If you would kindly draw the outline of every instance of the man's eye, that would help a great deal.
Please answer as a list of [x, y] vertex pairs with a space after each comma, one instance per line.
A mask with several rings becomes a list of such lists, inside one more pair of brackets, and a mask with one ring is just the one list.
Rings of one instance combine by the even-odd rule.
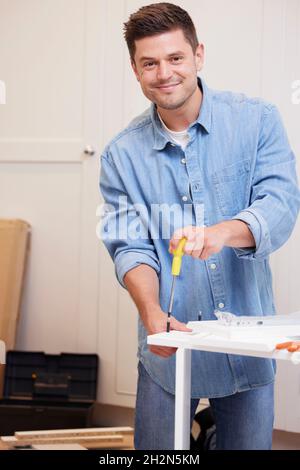
[[181, 56], [176, 56], [172, 58], [172, 61], [175, 63], [181, 62], [183, 59], [183, 57]]
[[144, 64], [145, 69], [146, 68], [150, 68], [154, 66], [154, 62], [148, 62]]

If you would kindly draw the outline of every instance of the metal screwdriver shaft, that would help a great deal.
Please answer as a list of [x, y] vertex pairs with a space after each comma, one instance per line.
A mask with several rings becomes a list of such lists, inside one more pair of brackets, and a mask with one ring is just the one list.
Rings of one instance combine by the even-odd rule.
[[173, 275], [172, 281], [170, 299], [168, 311], [167, 322], [167, 326], [166, 331], [170, 333], [170, 318], [172, 313], [174, 297], [176, 276], [179, 276], [181, 268], [182, 257], [184, 253], [183, 250], [184, 246], [186, 242], [186, 238], [185, 237], [180, 240], [180, 241], [177, 248], [175, 249], [173, 253], [172, 270], [172, 277]]
[[167, 330], [165, 331], [169, 332], [170, 330], [170, 317], [172, 312], [174, 296], [174, 290], [176, 278], [176, 276], [173, 276], [172, 281], [171, 291], [170, 298], [169, 306], [168, 310], [167, 325]]

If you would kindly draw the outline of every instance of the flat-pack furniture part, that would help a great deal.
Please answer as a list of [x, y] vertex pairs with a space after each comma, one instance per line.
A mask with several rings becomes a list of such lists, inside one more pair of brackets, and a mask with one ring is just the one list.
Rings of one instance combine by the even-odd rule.
[[[275, 329], [267, 327], [266, 332], [262, 326], [255, 328], [246, 328], [246, 334], [239, 335], [240, 331], [232, 330], [230, 335], [225, 334], [227, 327], [220, 326], [219, 322], [213, 320], [209, 322], [191, 322], [186, 325], [194, 330], [190, 332], [175, 331], [159, 333], [148, 336], [147, 343], [153, 345], [177, 348], [176, 355], [176, 375], [175, 398], [175, 435], [174, 450], [188, 450], [190, 445], [190, 411], [191, 389], [191, 351], [194, 350], [269, 358], [281, 360], [290, 361], [295, 364], [300, 364], [300, 352], [291, 352], [275, 348], [280, 343], [289, 341], [290, 337], [281, 332], [280, 325]], [[290, 324], [288, 331], [294, 335], [298, 335], [300, 324], [298, 313], [294, 313], [295, 325]], [[257, 334], [257, 328], [260, 334]]]
[[0, 338], [5, 342], [7, 351], [15, 346], [16, 328], [18, 320], [24, 274], [27, 255], [28, 243], [30, 228], [29, 224], [21, 220], [10, 220], [0, 219]]
[[[4, 342], [6, 350], [13, 349], [15, 346], [16, 335], [19, 316], [24, 277], [29, 248], [30, 226], [27, 222], [16, 219], [0, 219], [0, 339]], [[5, 365], [0, 365], [0, 398], [2, 395]]]
[[133, 449], [133, 428], [129, 427], [109, 427], [105, 428], [97, 428], [53, 430], [48, 430], [33, 432], [34, 431], [24, 432], [15, 432], [14, 436], [2, 436], [0, 439], [0, 448], [9, 449], [27, 448], [41, 450], [74, 450], [97, 449]]

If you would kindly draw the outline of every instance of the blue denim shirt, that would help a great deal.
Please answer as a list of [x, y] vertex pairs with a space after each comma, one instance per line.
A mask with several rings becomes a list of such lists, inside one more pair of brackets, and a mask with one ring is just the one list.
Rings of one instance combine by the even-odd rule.
[[[114, 262], [117, 277], [122, 286], [124, 275], [139, 264], [147, 264], [155, 270], [159, 279], [161, 309], [167, 311], [171, 285], [171, 265], [172, 257], [168, 251], [169, 237], [162, 237], [155, 221], [150, 228], [145, 221], [145, 211], [135, 209], [145, 206], [149, 216], [152, 204], [166, 204], [192, 208], [189, 224], [210, 226], [223, 220], [238, 219], [247, 223], [255, 239], [256, 247], [252, 249], [233, 249], [228, 247], [204, 261], [184, 256], [181, 273], [177, 281], [172, 315], [182, 322], [196, 321], [201, 310], [203, 320], [212, 320], [216, 309], [229, 311], [237, 315], [269, 315], [274, 313], [271, 273], [268, 260], [270, 254], [284, 244], [292, 232], [300, 205], [300, 197], [296, 174], [294, 157], [276, 107], [259, 99], [251, 99], [242, 94], [212, 91], [199, 78], [199, 84], [203, 92], [203, 100], [198, 118], [188, 129], [190, 140], [185, 150], [171, 142], [161, 124], [154, 105], [130, 124], [107, 145], [101, 159], [100, 187], [107, 206], [103, 223], [103, 240]], [[274, 378], [274, 362], [267, 359], [197, 351], [192, 352], [192, 397], [216, 397], [228, 395], [272, 382]], [[167, 391], [174, 393], [175, 383], [175, 356], [165, 359], [151, 353], [146, 344], [147, 333], [139, 319], [138, 331], [139, 341], [138, 356], [151, 377]], [[138, 217], [144, 229], [141, 237], [115, 235], [109, 220], [113, 215], [120, 227], [128, 227]], [[170, 227], [170, 237], [179, 224], [177, 216], [164, 222]], [[127, 209], [118, 205], [120, 196], [127, 197]]]

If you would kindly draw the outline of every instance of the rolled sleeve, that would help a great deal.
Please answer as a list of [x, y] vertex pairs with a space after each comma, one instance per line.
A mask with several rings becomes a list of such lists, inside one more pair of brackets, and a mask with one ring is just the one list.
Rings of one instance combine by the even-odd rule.
[[246, 223], [254, 238], [255, 242], [255, 247], [251, 248], [234, 248], [236, 255], [241, 259], [247, 259], [252, 260], [265, 258], [270, 253], [271, 249], [271, 244], [270, 235], [267, 222], [265, 220], [258, 212], [253, 209], [249, 208], [250, 209], [242, 211], [233, 218], [233, 220], [240, 220]]
[[126, 252], [122, 252], [118, 254], [115, 258], [115, 268], [116, 276], [118, 280], [122, 287], [126, 288], [124, 281], [124, 277], [128, 271], [142, 264], [146, 264], [155, 270], [158, 276], [160, 273], [160, 264], [156, 256], [153, 254], [148, 253], [137, 250], [131, 250]]
[[[143, 223], [143, 218], [137, 215], [137, 212], [119, 173], [107, 154], [103, 154], [101, 162], [100, 188], [105, 202], [107, 206], [105, 212], [106, 216], [102, 218], [101, 231], [101, 238], [114, 262], [116, 277], [121, 286], [125, 288], [124, 279], [125, 274], [132, 269], [142, 264], [146, 264], [154, 269], [159, 276], [160, 272], [160, 264], [155, 247], [147, 229]], [[130, 237], [129, 222], [129, 215], [133, 215], [139, 222], [140, 227], [143, 227], [143, 236], [136, 238]], [[121, 200], [122, 196], [126, 198], [126, 208]], [[126, 229], [126, 234], [124, 234], [122, 229]]]
[[267, 257], [286, 242], [292, 231], [296, 221], [300, 205], [300, 197], [295, 164], [295, 157], [290, 147], [287, 136], [277, 109], [273, 106], [267, 105], [264, 109], [261, 123], [260, 136], [258, 144], [256, 162], [252, 179], [249, 206], [237, 214], [233, 219], [242, 220], [247, 224], [255, 239], [256, 247], [251, 249], [243, 248], [235, 249], [237, 256], [244, 259], [261, 260]]

